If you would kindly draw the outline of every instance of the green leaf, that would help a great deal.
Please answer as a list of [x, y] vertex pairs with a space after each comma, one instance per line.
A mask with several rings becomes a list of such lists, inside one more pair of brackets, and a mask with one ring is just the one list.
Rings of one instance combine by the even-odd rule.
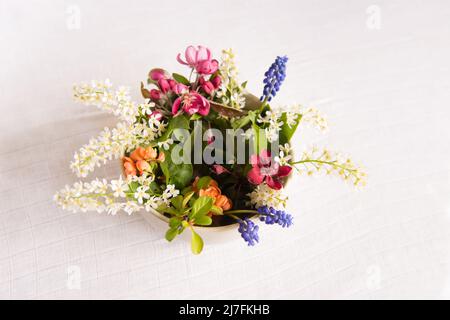
[[290, 127], [287, 123], [287, 117], [286, 113], [283, 113], [280, 119], [283, 123], [279, 135], [279, 141], [280, 145], [282, 145], [286, 143], [289, 143], [290, 140], [294, 134], [301, 120], [302, 116], [303, 115], [299, 115], [297, 119], [295, 124]]
[[171, 228], [169, 229], [168, 229], [165, 235], [166, 240], [170, 242], [171, 241], [178, 235], [178, 229], [176, 228]]
[[232, 125], [233, 129], [238, 129], [243, 127], [247, 125], [251, 122], [255, 122], [256, 116], [256, 114], [252, 111], [250, 111], [247, 115], [232, 122]]
[[192, 233], [191, 242], [191, 249], [194, 254], [199, 254], [202, 252], [204, 244], [203, 239], [195, 232], [193, 228], [191, 228]]
[[182, 114], [175, 117], [172, 117], [169, 122], [166, 130], [162, 136], [153, 142], [155, 143], [163, 141], [165, 141], [173, 136], [172, 135], [173, 131], [177, 128], [188, 130], [189, 130], [190, 126], [189, 120], [186, 115]]
[[195, 193], [192, 191], [191, 191], [185, 195], [183, 200], [182, 203], [182, 208], [185, 208], [189, 201]]
[[194, 219], [195, 224], [198, 225], [204, 226], [209, 225], [212, 223], [212, 218], [206, 215], [202, 216], [198, 216], [200, 217]]
[[207, 188], [212, 179], [210, 176], [204, 176], [200, 178], [197, 183], [197, 187], [198, 189], [202, 189]]
[[189, 227], [189, 223], [185, 220], [183, 220], [182, 223], [182, 225], [184, 228]]
[[181, 226], [181, 220], [178, 218], [174, 218], [176, 217], [169, 219], [169, 227], [172, 228], [177, 228]]
[[171, 157], [171, 152], [172, 148], [166, 152], [165, 161], [160, 164], [161, 169], [166, 179], [166, 184], [174, 184], [177, 189], [182, 189], [188, 185], [191, 182], [193, 173], [193, 164], [177, 164], [179, 165], [173, 163]]
[[206, 215], [210, 210], [213, 204], [213, 198], [206, 196], [202, 196], [197, 199], [194, 203], [192, 207], [192, 211], [190, 215], [190, 218], [196, 218], [200, 216]]
[[177, 215], [180, 213], [172, 207], [164, 207], [162, 208], [158, 208], [159, 210], [157, 211], [162, 211], [162, 212], [171, 214], [172, 215]]
[[190, 86], [190, 83], [188, 79], [181, 75], [176, 73], [173, 73], [172, 75], [173, 79], [180, 83], [184, 84], [185, 85]]
[[196, 113], [197, 114], [193, 114], [190, 118], [190, 121], [193, 121], [201, 119], [202, 117], [201, 115]]
[[169, 181], [176, 186], [177, 189], [181, 189], [185, 187], [192, 180], [193, 170], [193, 166], [190, 164], [182, 164], [180, 165], [174, 165], [170, 167], [170, 169], [172, 173], [172, 175]]
[[170, 178], [170, 172], [168, 163], [167, 159], [167, 155], [166, 154], [166, 158], [164, 162], [160, 163], [160, 166], [162, 171], [165, 178], [165, 183], [168, 184], [169, 184]]
[[183, 196], [179, 195], [171, 199], [171, 202], [174, 207], [179, 210], [181, 210], [183, 207]]
[[141, 84], [141, 93], [144, 98], [149, 99], [150, 99], [151, 95], [150, 96], [150, 91], [144, 87], [144, 85], [142, 81]]
[[219, 215], [223, 215], [223, 209], [217, 206], [213, 205], [210, 210], [212, 212], [214, 213], [212, 214]]

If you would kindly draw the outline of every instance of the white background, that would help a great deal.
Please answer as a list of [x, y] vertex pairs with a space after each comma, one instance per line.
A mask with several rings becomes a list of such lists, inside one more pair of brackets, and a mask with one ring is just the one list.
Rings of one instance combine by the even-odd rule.
[[[80, 1], [34, 1], [0, 0], [0, 298], [193, 298], [213, 299], [272, 298], [450, 298], [450, 125], [450, 42], [450, 3], [446, 1], [296, 1]], [[258, 247], [247, 248], [237, 232], [232, 232], [226, 241], [209, 241], [200, 257], [191, 255], [188, 242], [182, 239], [170, 244], [164, 240], [164, 226], [157, 220], [148, 225], [139, 215], [114, 217], [92, 213], [73, 214], [56, 208], [51, 199], [54, 192], [76, 179], [69, 169], [70, 160], [77, 149], [106, 125], [113, 126], [116, 120], [94, 108], [76, 104], [71, 98], [71, 84], [86, 80], [110, 78], [114, 84], [131, 86], [135, 100], [139, 100], [139, 85], [151, 67], [159, 66], [175, 72], [187, 72], [174, 59], [189, 44], [209, 45], [217, 56], [222, 48], [233, 47], [237, 54], [242, 80], [249, 79], [249, 89], [259, 95], [264, 71], [278, 54], [289, 55], [288, 77], [275, 101], [281, 104], [298, 103], [315, 106], [328, 115], [331, 130], [325, 135], [304, 127], [296, 137], [300, 150], [314, 143], [347, 152], [369, 171], [369, 185], [361, 192], [335, 178], [296, 177], [289, 190], [291, 194], [290, 211], [295, 217], [295, 224], [290, 230], [263, 226]], [[116, 163], [97, 170], [96, 176], [115, 177], [117, 170]]]

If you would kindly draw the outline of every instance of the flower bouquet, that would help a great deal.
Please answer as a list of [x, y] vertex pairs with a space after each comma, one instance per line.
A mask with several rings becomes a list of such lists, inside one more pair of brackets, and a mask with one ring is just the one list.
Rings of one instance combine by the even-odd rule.
[[122, 210], [129, 214], [145, 210], [167, 221], [168, 227], [165, 237], [170, 242], [187, 229], [192, 233], [191, 249], [194, 254], [201, 253], [204, 243], [198, 232], [200, 228], [236, 225], [237, 230], [248, 245], [253, 246], [259, 241], [257, 220], [266, 224], [290, 227], [294, 218], [285, 211], [287, 197], [283, 193], [283, 189], [293, 172], [311, 174], [322, 171], [328, 174], [334, 173], [356, 185], [364, 184], [365, 174], [349, 159], [325, 149], [312, 148], [295, 159], [289, 142], [301, 123], [309, 123], [322, 130], [327, 129], [326, 121], [317, 110], [297, 105], [283, 108], [271, 106], [271, 102], [280, 88], [286, 76], [287, 57], [278, 57], [265, 74], [263, 93], [259, 98], [246, 91], [246, 82], [239, 81], [232, 50], [223, 50], [220, 61], [212, 58], [210, 50], [203, 46], [189, 46], [183, 56], [179, 53], [176, 59], [190, 71], [187, 77], [158, 68], [150, 70], [146, 84], [141, 83], [141, 92], [146, 102], [137, 104], [131, 100], [129, 90], [124, 87], [113, 89], [109, 81], [98, 81], [74, 86], [74, 98], [88, 105], [93, 105], [116, 115], [122, 120], [114, 129], [105, 128], [97, 138], [93, 138], [75, 154], [71, 167], [78, 176], [84, 178], [97, 167], [113, 159], [120, 159], [116, 179], [109, 181], [98, 179], [88, 182], [79, 182], [66, 187], [55, 195], [55, 199], [64, 209], [105, 212], [113, 215]]

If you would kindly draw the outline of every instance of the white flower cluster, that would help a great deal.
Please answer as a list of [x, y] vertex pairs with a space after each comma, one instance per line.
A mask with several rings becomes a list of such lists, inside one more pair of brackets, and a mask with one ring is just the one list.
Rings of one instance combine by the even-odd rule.
[[104, 81], [98, 81], [94, 80], [89, 84], [83, 83], [79, 85], [75, 85], [73, 88], [73, 95], [76, 100], [88, 105], [93, 105], [103, 110], [110, 112], [119, 117], [123, 120], [130, 123], [134, 122], [137, 112], [137, 107], [135, 103], [131, 101], [128, 87], [120, 87], [116, 90], [113, 90], [111, 82], [108, 79]]
[[295, 126], [299, 121], [309, 123], [314, 125], [322, 131], [324, 131], [328, 128], [326, 119], [322, 116], [318, 110], [314, 108], [307, 108], [300, 105], [293, 105], [288, 107], [278, 108], [274, 108], [264, 114], [264, 116], [259, 115], [257, 121], [262, 124], [268, 124], [264, 131], [269, 142], [275, 142], [279, 137], [279, 133], [284, 123], [288, 126], [291, 127]]
[[233, 108], [240, 110], [245, 106], [245, 98], [244, 94], [245, 90], [242, 84], [238, 83], [238, 71], [235, 64], [234, 59], [235, 56], [232, 49], [222, 50], [221, 64], [220, 62], [219, 70], [222, 81], [222, 83], [217, 92], [217, 97], [220, 98], [222, 103]]
[[[84, 212], [89, 211], [106, 212], [113, 215], [122, 210], [129, 214], [144, 209], [149, 210], [154, 209], [163, 204], [168, 205], [171, 198], [177, 196], [179, 192], [174, 185], [168, 185], [161, 196], [151, 195], [149, 185], [153, 180], [153, 176], [142, 176], [137, 178], [131, 177], [124, 180], [120, 177], [116, 180], [112, 180], [108, 183], [105, 179], [102, 180], [96, 179], [90, 182], [77, 182], [72, 187], [67, 186], [55, 195], [54, 200], [64, 209], [75, 212], [80, 211]], [[138, 182], [138, 186], [133, 190], [130, 189], [130, 183], [134, 181]]]
[[279, 148], [280, 148], [279, 155], [277, 156], [273, 159], [281, 165], [289, 165], [289, 163], [292, 159], [292, 155], [291, 154], [292, 149], [290, 145], [287, 143], [283, 145], [280, 145]]
[[356, 186], [364, 186], [366, 183], [366, 174], [360, 167], [356, 166], [350, 158], [346, 157], [339, 153], [333, 152], [325, 148], [321, 149], [314, 147], [307, 151], [303, 152], [301, 160], [292, 163], [303, 166], [303, 170], [297, 167], [299, 173], [305, 172], [309, 175], [313, 175], [315, 173], [319, 173], [323, 172], [328, 175], [334, 174], [346, 180], [351, 182]]
[[288, 197], [282, 193], [282, 190], [275, 190], [269, 187], [267, 184], [264, 183], [257, 186], [251, 193], [247, 194], [250, 199], [250, 203], [257, 208], [264, 206], [272, 207], [279, 210], [280, 209], [285, 209]]
[[284, 123], [281, 121], [282, 111], [278, 109], [267, 111], [266, 111], [264, 115], [264, 116], [259, 115], [257, 121], [258, 123], [263, 124], [268, 124], [268, 125], [265, 129], [265, 131], [266, 137], [269, 142], [273, 142], [277, 140], [279, 137], [279, 132]]
[[166, 128], [166, 124], [153, 118], [149, 118], [148, 124], [137, 123], [133, 124], [124, 123], [120, 123], [114, 129], [105, 128], [97, 138], [91, 138], [88, 144], [84, 145], [74, 156], [74, 161], [71, 162], [71, 169], [80, 177], [85, 177], [97, 167], [105, 163], [109, 160], [116, 159], [122, 156], [124, 152], [129, 151], [141, 144], [145, 144], [152, 141], [160, 136]]
[[88, 144], [84, 145], [74, 156], [74, 161], [72, 161], [70, 167], [79, 177], [85, 177], [94, 170], [96, 166], [106, 163], [107, 160], [116, 159], [122, 155], [126, 151], [134, 147], [138, 143], [137, 138], [134, 134], [134, 126], [124, 123], [119, 123], [116, 128], [111, 129], [105, 128], [97, 138], [91, 138]]
[[324, 133], [328, 128], [328, 124], [326, 119], [320, 112], [320, 111], [315, 108], [311, 107], [306, 107], [297, 104], [287, 107], [286, 116], [288, 125], [291, 126], [296, 123], [298, 116], [301, 115], [301, 121], [304, 123], [308, 123], [312, 125]]

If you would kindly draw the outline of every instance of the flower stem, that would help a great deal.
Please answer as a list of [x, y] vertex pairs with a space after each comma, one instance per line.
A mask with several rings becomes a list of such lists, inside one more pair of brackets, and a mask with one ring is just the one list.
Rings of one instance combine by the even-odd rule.
[[303, 160], [289, 163], [292, 165], [300, 164], [305, 163], [317, 163], [329, 165], [337, 167], [347, 171], [352, 172], [356, 171], [356, 169], [351, 169], [342, 164], [338, 164], [337, 161], [329, 161], [310, 159], [306, 159], [308, 160]]

